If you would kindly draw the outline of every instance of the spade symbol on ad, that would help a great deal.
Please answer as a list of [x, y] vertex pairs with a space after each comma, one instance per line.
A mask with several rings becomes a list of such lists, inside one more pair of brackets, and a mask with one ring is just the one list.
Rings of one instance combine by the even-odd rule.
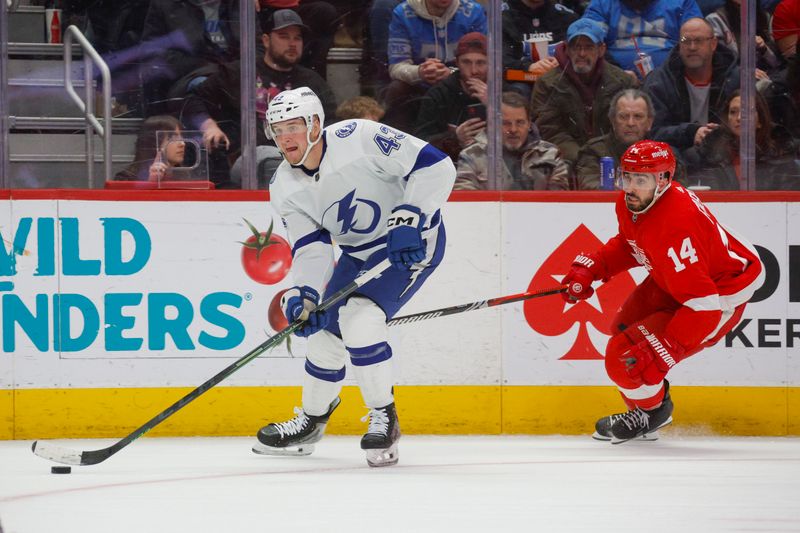
[[[570, 305], [558, 297], [533, 299], [524, 302], [524, 315], [527, 322], [534, 331], [544, 336], [559, 336], [570, 330], [576, 322], [579, 323], [578, 333], [571, 347], [558, 358], [562, 360], [592, 360], [603, 359], [604, 346], [595, 346], [588, 332], [587, 324], [591, 323], [596, 330], [606, 335], [611, 335], [611, 324], [614, 316], [636, 285], [630, 273], [622, 272], [607, 283], [594, 282], [595, 294], [590, 298]], [[574, 258], [579, 254], [598, 250], [604, 244], [585, 225], [580, 224], [542, 264], [531, 280], [528, 290], [552, 285], [554, 281], [559, 284], [568, 271]]]

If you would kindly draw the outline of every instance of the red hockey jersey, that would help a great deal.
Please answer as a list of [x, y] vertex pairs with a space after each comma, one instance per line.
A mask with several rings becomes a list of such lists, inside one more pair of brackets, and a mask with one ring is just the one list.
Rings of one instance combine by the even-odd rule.
[[749, 242], [719, 223], [694, 193], [674, 181], [649, 210], [641, 214], [634, 214], [627, 207], [622, 192], [616, 203], [616, 212], [619, 223], [619, 234], [608, 241], [598, 252], [605, 271], [604, 279], [636, 266], [644, 266], [657, 285], [682, 305], [668, 325], [665, 333], [686, 348], [693, 348], [710, 338], [721, 326], [725, 316], [729, 316], [737, 306], [748, 301], [763, 282], [764, 269], [756, 250]]

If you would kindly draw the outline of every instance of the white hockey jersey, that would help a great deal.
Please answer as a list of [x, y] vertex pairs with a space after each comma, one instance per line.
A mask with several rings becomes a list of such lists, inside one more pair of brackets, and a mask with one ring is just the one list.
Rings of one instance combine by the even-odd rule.
[[309, 286], [321, 292], [333, 269], [333, 240], [344, 252], [363, 261], [386, 244], [387, 220], [395, 206], [406, 204], [419, 208], [424, 215], [423, 238], [427, 239], [429, 252], [435, 247], [436, 230], [441, 222], [440, 209], [447, 199], [454, 183], [456, 172], [452, 161], [443, 153], [422, 140], [379, 123], [358, 119], [336, 123], [322, 130], [323, 156], [319, 167], [314, 173], [302, 167], [294, 167], [284, 160], [275, 173], [270, 184], [271, 205], [280, 215], [288, 233], [293, 255], [292, 273], [296, 284]]

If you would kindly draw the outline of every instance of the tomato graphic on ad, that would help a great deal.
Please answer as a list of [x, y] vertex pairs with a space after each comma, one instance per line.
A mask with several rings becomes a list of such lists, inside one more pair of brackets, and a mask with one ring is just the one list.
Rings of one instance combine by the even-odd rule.
[[285, 278], [290, 269], [292, 260], [291, 249], [287, 241], [282, 237], [273, 233], [273, 223], [271, 222], [267, 232], [260, 232], [247, 220], [243, 219], [253, 233], [245, 242], [240, 242], [243, 246], [241, 256], [242, 265], [247, 275], [256, 282], [269, 285], [277, 283]]
[[273, 298], [268, 309], [268, 318], [270, 325], [274, 331], [278, 332], [288, 327], [288, 321], [281, 308], [280, 302], [283, 295], [288, 289], [285, 289], [278, 292]]

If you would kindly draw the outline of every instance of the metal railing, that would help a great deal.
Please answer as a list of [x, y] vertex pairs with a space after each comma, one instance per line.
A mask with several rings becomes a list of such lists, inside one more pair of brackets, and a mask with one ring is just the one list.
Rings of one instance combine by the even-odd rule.
[[[95, 132], [103, 141], [103, 164], [105, 181], [111, 180], [112, 170], [111, 143], [112, 128], [111, 103], [111, 76], [109, 67], [76, 25], [69, 25], [64, 34], [64, 60], [65, 74], [64, 85], [70, 97], [83, 113], [85, 122], [87, 175], [89, 189], [94, 187], [94, 136]], [[73, 38], [83, 48], [85, 89], [85, 102], [76, 92], [72, 82], [72, 48]], [[97, 117], [94, 113], [94, 102], [93, 65], [98, 68], [102, 81], [103, 125], [99, 122]]]

